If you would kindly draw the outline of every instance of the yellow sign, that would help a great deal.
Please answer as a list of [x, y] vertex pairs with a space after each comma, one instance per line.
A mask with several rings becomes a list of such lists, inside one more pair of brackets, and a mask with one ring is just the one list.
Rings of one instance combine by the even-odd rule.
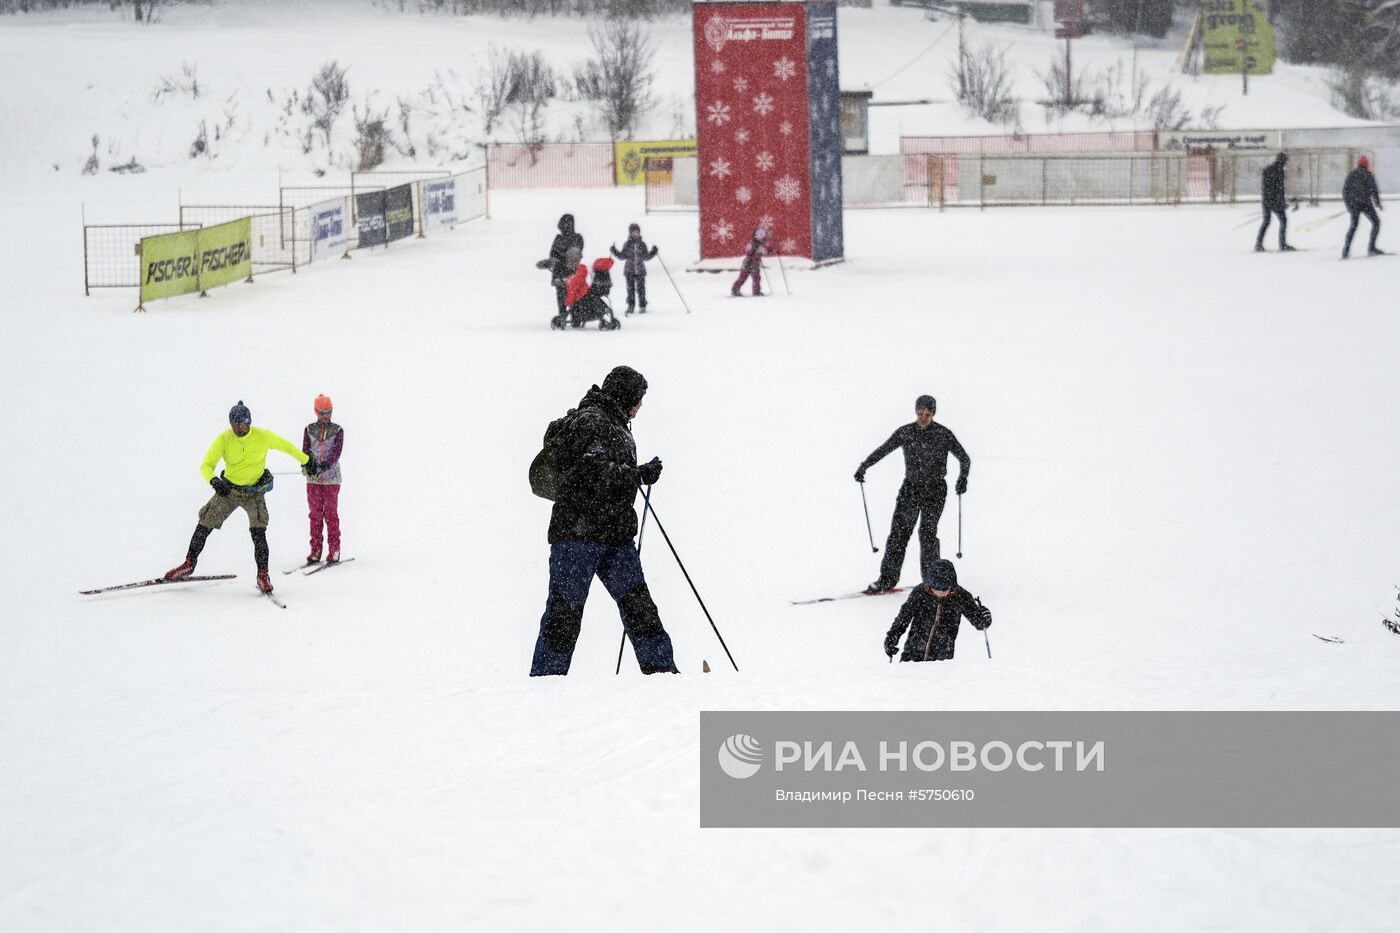
[[1270, 22], [1267, 0], [1203, 0], [1203, 24], [1204, 74], [1240, 74], [1245, 71], [1253, 75], [1266, 75], [1272, 73], [1276, 55], [1275, 32]]
[[679, 157], [695, 157], [698, 152], [696, 140], [653, 141], [628, 141], [615, 143], [615, 183], [619, 186], [641, 185], [645, 182], [648, 170], [654, 182], [669, 183], [671, 179], [671, 159]]

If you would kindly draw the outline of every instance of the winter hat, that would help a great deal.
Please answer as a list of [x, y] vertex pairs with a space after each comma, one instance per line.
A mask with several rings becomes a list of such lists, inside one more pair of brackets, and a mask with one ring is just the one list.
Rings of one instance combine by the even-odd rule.
[[921, 410], [926, 410], [936, 414], [936, 400], [932, 395], [925, 394], [919, 396], [916, 400], [914, 407], [916, 411]]
[[934, 562], [928, 575], [923, 582], [924, 586], [930, 589], [941, 590], [950, 590], [957, 586], [957, 577], [955, 569], [951, 561], [941, 559]]
[[236, 405], [231, 408], [229, 412], [229, 420], [230, 424], [251, 424], [251, 412], [241, 399]]
[[755, 230], [754, 235], [754, 239], [760, 241], [766, 240], [768, 236], [768, 229], [760, 224]]
[[630, 223], [628, 230], [629, 234], [634, 231], [639, 232], [641, 231], [640, 225], [636, 223]]
[[324, 394], [320, 394], [315, 399], [313, 404], [316, 412], [321, 412], [333, 410], [332, 400]]
[[602, 392], [629, 410], [641, 402], [648, 388], [647, 382], [641, 374], [630, 367], [623, 365], [614, 368], [605, 378], [601, 387]]
[[558, 228], [561, 233], [566, 234], [570, 234], [574, 232], [575, 221], [573, 214], [563, 214], [558, 223]]
[[1358, 158], [1357, 163], [1359, 167], [1369, 169], [1370, 164], [1369, 157], [1363, 155]]

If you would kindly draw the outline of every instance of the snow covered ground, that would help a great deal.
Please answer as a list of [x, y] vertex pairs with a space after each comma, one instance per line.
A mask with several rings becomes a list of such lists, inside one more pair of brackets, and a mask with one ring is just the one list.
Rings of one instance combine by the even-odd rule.
[[[1338, 261], [1341, 221], [1301, 231], [1330, 207], [1296, 214], [1299, 254], [1255, 256], [1244, 208], [849, 212], [846, 264], [770, 283], [773, 298], [729, 300], [727, 277], [679, 272], [696, 258], [694, 215], [643, 215], [639, 192], [494, 192], [490, 222], [132, 313], [131, 292], [80, 293], [79, 202], [100, 219], [169, 219], [180, 186], [189, 202], [273, 184], [259, 166], [76, 179], [71, 171], [0, 180], [4, 337], [0, 344], [5, 605], [0, 627], [0, 930], [495, 929], [1388, 929], [1400, 905], [1392, 876], [1400, 842], [1395, 831], [701, 831], [698, 827], [698, 711], [709, 709], [1397, 709], [1400, 641], [1376, 624], [1394, 606], [1396, 492], [1394, 259]], [[545, 426], [618, 362], [641, 369], [652, 385], [635, 427], [640, 454], [667, 462], [653, 502], [740, 666], [732, 671], [661, 538], [648, 529], [643, 558], [683, 676], [612, 675], [620, 631], [612, 602], [595, 591], [570, 678], [525, 677], [545, 594], [547, 503], [530, 495], [524, 472]], [[788, 600], [859, 588], [876, 574], [851, 473], [927, 391], [974, 458], [959, 573], [995, 612], [990, 661], [968, 632], [952, 663], [889, 666], [880, 641], [898, 605], [887, 598], [794, 608]], [[258, 424], [296, 438], [317, 393], [330, 393], [347, 434], [342, 512], [348, 566], [311, 577], [274, 575], [285, 612], [254, 594], [250, 540], [238, 515], [210, 539], [199, 569], [239, 573], [237, 581], [83, 599], [77, 589], [150, 577], [178, 563], [205, 497], [197, 463], [235, 400], [246, 400]], [[689, 315], [653, 265], [651, 313], [613, 333], [548, 331], [552, 293], [534, 268], [562, 210], [575, 212], [593, 257], [639, 220], [685, 292]], [[299, 564], [306, 542], [302, 481], [292, 474], [269, 497], [274, 570]], [[869, 471], [872, 519], [884, 531], [901, 471], [893, 459]], [[957, 539], [952, 507], [942, 521], [945, 546]]]

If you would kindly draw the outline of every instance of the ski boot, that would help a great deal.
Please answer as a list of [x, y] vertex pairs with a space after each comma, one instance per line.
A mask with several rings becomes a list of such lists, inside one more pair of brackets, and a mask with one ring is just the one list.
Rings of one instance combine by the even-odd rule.
[[889, 592], [895, 588], [895, 583], [879, 579], [868, 586], [863, 592], [864, 595], [878, 595]]
[[306, 563], [310, 564], [319, 563], [321, 560], [321, 550], [319, 545], [311, 550], [306, 559]]
[[738, 286], [736, 286], [731, 289], [731, 297], [742, 297], [742, 294]]
[[631, 316], [634, 312], [634, 305], [629, 304], [625, 311], [625, 316]]
[[1388, 255], [1383, 251], [1379, 249], [1373, 248], [1368, 250], [1368, 256], [1377, 256]]
[[1261, 244], [1256, 244], [1254, 251], [1258, 253], [1262, 253], [1266, 252], [1265, 247]]
[[197, 562], [187, 558], [182, 564], [166, 572], [163, 578], [167, 581], [175, 581], [183, 579], [193, 574]]
[[259, 591], [264, 594], [271, 594], [273, 591], [273, 586], [269, 576], [269, 570], [262, 568], [257, 571], [256, 584]]
[[1298, 250], [1294, 247], [1285, 243], [1280, 246], [1279, 249], [1280, 252], [1292, 252]]
[[334, 564], [340, 562], [340, 553], [338, 549], [332, 550], [327, 554], [326, 562], [329, 564]]
[[647, 313], [647, 306], [644, 304], [642, 304], [639, 309], [639, 313], [643, 314]]

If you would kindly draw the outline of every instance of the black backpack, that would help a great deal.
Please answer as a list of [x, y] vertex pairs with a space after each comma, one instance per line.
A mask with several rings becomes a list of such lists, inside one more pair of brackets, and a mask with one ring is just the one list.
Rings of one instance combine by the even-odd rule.
[[562, 483], [568, 453], [566, 439], [568, 425], [578, 409], [570, 409], [564, 416], [551, 422], [545, 431], [542, 449], [531, 462], [528, 473], [531, 489], [534, 495], [552, 501], [557, 501]]

